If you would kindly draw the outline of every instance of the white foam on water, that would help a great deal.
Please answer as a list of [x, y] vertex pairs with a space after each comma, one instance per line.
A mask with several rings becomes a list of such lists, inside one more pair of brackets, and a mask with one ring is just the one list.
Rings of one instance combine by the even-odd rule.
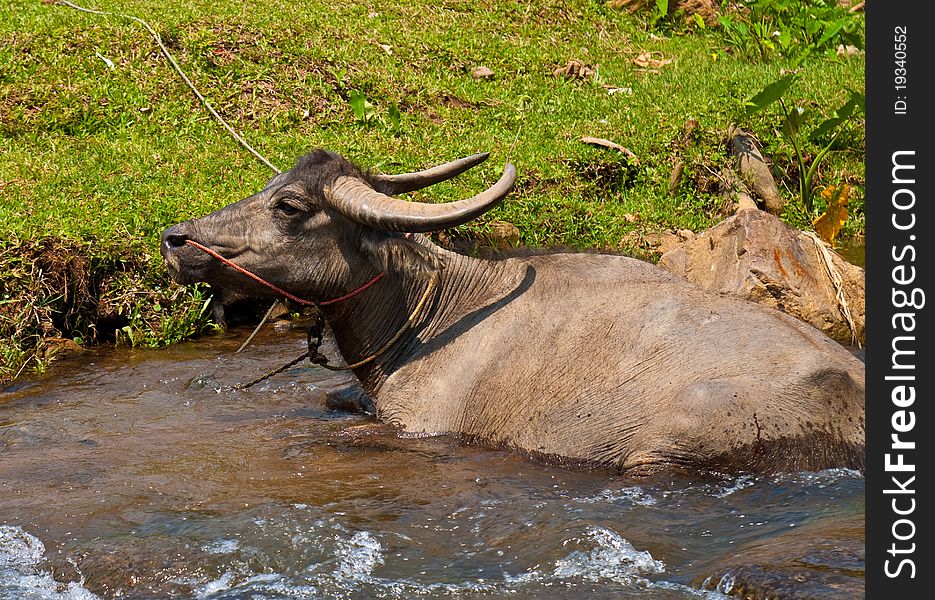
[[45, 547], [41, 540], [16, 526], [0, 525], [0, 600], [100, 600], [100, 598], [83, 587], [83, 581], [65, 584], [55, 581], [51, 574], [42, 570], [40, 564], [45, 555]]
[[820, 488], [835, 484], [842, 480], [858, 479], [862, 479], [863, 475], [859, 471], [845, 468], [832, 468], [824, 470], [811, 472], [806, 471], [790, 474], [780, 474], [775, 478], [779, 481], [786, 481], [808, 485], [814, 485]]
[[202, 546], [203, 551], [213, 554], [229, 554], [234, 552], [239, 549], [239, 541], [232, 539], [220, 539]]
[[593, 547], [588, 551], [576, 550], [556, 562], [553, 577], [560, 579], [579, 577], [592, 582], [605, 581], [612, 581], [620, 583], [630, 583], [645, 574], [663, 573], [666, 565], [661, 561], [654, 559], [648, 551], [636, 550], [630, 542], [612, 530], [601, 527], [592, 527], [587, 532], [587, 540], [574, 540], [587, 543]]
[[504, 573], [504, 582], [507, 586], [507, 592], [515, 592], [518, 586], [532, 586], [540, 583], [550, 586], [556, 582], [570, 584], [577, 578], [596, 583], [612, 582], [628, 586], [637, 586], [644, 589], [656, 589], [676, 592], [688, 598], [694, 597], [706, 600], [728, 600], [727, 596], [718, 591], [701, 590], [683, 584], [662, 580], [649, 580], [643, 576], [665, 572], [665, 562], [653, 558], [649, 552], [637, 550], [630, 542], [612, 530], [600, 526], [588, 529], [584, 538], [574, 538], [566, 541], [565, 545], [573, 543], [591, 545], [590, 551], [576, 550], [556, 561], [554, 570], [550, 573], [535, 570], [515, 575]]
[[[227, 571], [216, 579], [202, 583], [194, 589], [194, 596], [200, 600], [220, 600], [230, 597], [247, 597], [258, 600], [314, 598], [348, 592], [364, 586], [374, 586], [385, 588], [393, 582], [373, 576], [373, 570], [384, 562], [383, 548], [379, 540], [370, 532], [360, 531], [348, 536], [345, 528], [334, 523], [331, 528], [338, 532], [333, 537], [334, 545], [330, 558], [323, 563], [315, 563], [308, 566], [303, 575], [289, 577], [278, 573], [256, 575], [245, 577], [243, 572]], [[221, 542], [233, 540], [221, 540], [208, 547], [216, 547]]]
[[729, 595], [733, 591], [735, 583], [735, 577], [732, 573], [727, 573], [721, 577], [716, 587], [718, 591]]
[[566, 540], [564, 545], [578, 548], [544, 568], [513, 575], [504, 571], [500, 577], [471, 578], [460, 581], [419, 581], [405, 577], [385, 577], [377, 574], [378, 567], [386, 562], [385, 549], [378, 536], [384, 534], [361, 531], [352, 533], [338, 523], [330, 523], [332, 535], [318, 537], [319, 544], [328, 539], [325, 561], [310, 563], [301, 573], [287, 574], [272, 573], [260, 574], [228, 571], [212, 581], [204, 581], [192, 591], [199, 600], [249, 599], [254, 600], [289, 600], [364, 595], [368, 597], [409, 598], [421, 596], [456, 597], [491, 594], [505, 596], [543, 586], [574, 586], [581, 581], [678, 592], [684, 598], [701, 598], [705, 600], [722, 600], [726, 597], [719, 592], [700, 590], [673, 582], [648, 580], [646, 576], [665, 572], [664, 562], [654, 559], [648, 551], [639, 550], [615, 531], [603, 527], [591, 526], [582, 536]]
[[625, 501], [642, 506], [650, 506], [654, 505], [658, 502], [654, 497], [638, 486], [634, 486], [616, 490], [606, 489], [594, 496], [573, 498], [575, 502], [591, 504], [604, 502], [613, 503]]
[[209, 596], [204, 596], [200, 598], [210, 598], [214, 600], [222, 600], [226, 598], [248, 598], [252, 600], [309, 600], [323, 597], [314, 586], [293, 583], [287, 580], [283, 575], [273, 573], [256, 575], [248, 578], [236, 585], [214, 592]]
[[340, 562], [334, 574], [336, 579], [363, 581], [372, 575], [374, 568], [384, 562], [381, 544], [373, 535], [366, 531], [361, 531], [354, 534], [349, 540], [339, 542], [335, 553]]
[[730, 597], [719, 591], [713, 590], [696, 589], [685, 585], [666, 581], [660, 581], [652, 583], [651, 587], [668, 590], [676, 591], [692, 597], [700, 598], [706, 600], [730, 600]]
[[[863, 475], [858, 471], [845, 468], [832, 468], [819, 471], [805, 471], [790, 473], [783, 473], [775, 475], [765, 481], [772, 482], [781, 482], [812, 486], [822, 488], [839, 483], [843, 480], [862, 479]], [[750, 475], [743, 475], [731, 479], [720, 485], [709, 485], [703, 486], [710, 490], [709, 494], [715, 497], [723, 498], [756, 484], [763, 479]]]
[[220, 592], [230, 589], [234, 580], [235, 574], [229, 570], [215, 580], [206, 583], [195, 588], [194, 591], [196, 598], [203, 600], [215, 595]]
[[294, 584], [286, 582], [280, 575], [262, 575], [254, 577], [246, 581], [241, 590], [251, 592], [250, 598], [256, 600], [277, 600], [281, 599], [292, 600], [305, 600], [318, 599], [323, 597], [319, 592], [317, 588], [311, 585]]
[[717, 487], [712, 494], [715, 497], [720, 498], [724, 498], [736, 492], [753, 485], [756, 483], [756, 478], [749, 475], [742, 475], [726, 485]]

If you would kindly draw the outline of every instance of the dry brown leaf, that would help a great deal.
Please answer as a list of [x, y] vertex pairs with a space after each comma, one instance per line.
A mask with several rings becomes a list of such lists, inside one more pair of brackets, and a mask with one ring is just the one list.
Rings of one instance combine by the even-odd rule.
[[569, 80], [584, 79], [589, 79], [595, 77], [595, 70], [578, 59], [572, 59], [563, 67], [556, 68], [553, 72], [553, 77], [561, 77]]
[[608, 0], [606, 5], [611, 8], [618, 9], [623, 8], [630, 12], [635, 12], [646, 5], [646, 0]]
[[650, 52], [646, 51], [640, 53], [633, 61], [634, 64], [643, 68], [657, 69], [670, 63], [674, 60], [665, 58], [661, 52]]
[[848, 214], [847, 205], [850, 189], [847, 184], [841, 184], [837, 186], [829, 186], [822, 191], [822, 197], [827, 201], [827, 207], [825, 212], [813, 221], [812, 225], [820, 238], [832, 246], [835, 238], [847, 220]]

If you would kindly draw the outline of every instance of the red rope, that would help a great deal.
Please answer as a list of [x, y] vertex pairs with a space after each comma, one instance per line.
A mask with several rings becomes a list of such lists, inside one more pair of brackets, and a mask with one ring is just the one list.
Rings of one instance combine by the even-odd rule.
[[362, 292], [375, 283], [385, 275], [382, 271], [370, 280], [354, 290], [342, 296], [332, 299], [320, 302], [309, 301], [298, 297], [282, 289], [224, 257], [215, 251], [201, 244], [190, 239], [186, 239], [186, 243], [212, 256], [228, 266], [245, 275], [266, 286], [289, 299], [304, 305], [327, 305], [348, 299]]
[[384, 272], [380, 272], [373, 278], [356, 289], [342, 296], [325, 301], [318, 302], [319, 305], [327, 305], [348, 299], [360, 293], [375, 283], [384, 276]]

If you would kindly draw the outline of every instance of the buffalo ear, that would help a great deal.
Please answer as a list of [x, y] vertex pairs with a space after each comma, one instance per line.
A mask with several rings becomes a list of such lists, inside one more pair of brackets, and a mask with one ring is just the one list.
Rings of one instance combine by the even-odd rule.
[[360, 237], [359, 248], [373, 263], [380, 270], [391, 273], [407, 273], [421, 277], [436, 272], [444, 267], [444, 257], [420, 234], [412, 234], [405, 236], [365, 228]]

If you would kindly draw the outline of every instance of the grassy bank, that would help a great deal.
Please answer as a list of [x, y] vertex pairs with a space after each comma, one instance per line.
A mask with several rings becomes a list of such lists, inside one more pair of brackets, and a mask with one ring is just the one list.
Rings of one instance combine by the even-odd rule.
[[[837, 57], [820, 52], [799, 64], [781, 54], [765, 57], [729, 44], [715, 22], [675, 15], [651, 25], [646, 13], [632, 14], [600, 2], [468, 2], [296, 3], [279, 0], [241, 4], [195, 1], [179, 7], [131, 0], [107, 1], [93, 7], [143, 17], [155, 28], [196, 85], [257, 150], [283, 170], [312, 147], [328, 147], [366, 167], [391, 172], [414, 169], [483, 150], [491, 151], [489, 164], [414, 197], [444, 201], [470, 195], [492, 182], [507, 159], [519, 169], [518, 185], [508, 201], [481, 220], [449, 235], [482, 237], [494, 220], [515, 223], [525, 245], [587, 247], [638, 253], [632, 232], [665, 228], [703, 229], [718, 220], [717, 171], [731, 161], [726, 147], [728, 125], [737, 122], [760, 138], [790, 199], [795, 195], [796, 163], [780, 134], [781, 120], [774, 110], [743, 116], [743, 103], [789, 68], [800, 74], [786, 98], [825, 116], [863, 86], [864, 56]], [[18, 1], [0, 6], [0, 366], [0, 381], [43, 365], [56, 347], [100, 341], [152, 345], [171, 343], [211, 328], [203, 291], [170, 286], [156, 248], [159, 232], [172, 223], [213, 210], [260, 189], [272, 172], [233, 141], [184, 86], [141, 25], [125, 19], [92, 15], [43, 1]], [[843, 237], [863, 232], [863, 131], [859, 120], [844, 130], [816, 176], [816, 183], [848, 182], [854, 189]], [[616, 151], [581, 143], [581, 136], [605, 137], [630, 149], [639, 163]], [[582, 78], [555, 77], [555, 71], [575, 59], [596, 73]], [[685, 173], [673, 194], [668, 187], [675, 160], [685, 163]], [[811, 214], [789, 209], [786, 220], [804, 227], [823, 207]], [[820, 150], [818, 143], [805, 146], [806, 159]], [[481, 65], [493, 74], [474, 76]], [[687, 121], [698, 125], [686, 136]]]

